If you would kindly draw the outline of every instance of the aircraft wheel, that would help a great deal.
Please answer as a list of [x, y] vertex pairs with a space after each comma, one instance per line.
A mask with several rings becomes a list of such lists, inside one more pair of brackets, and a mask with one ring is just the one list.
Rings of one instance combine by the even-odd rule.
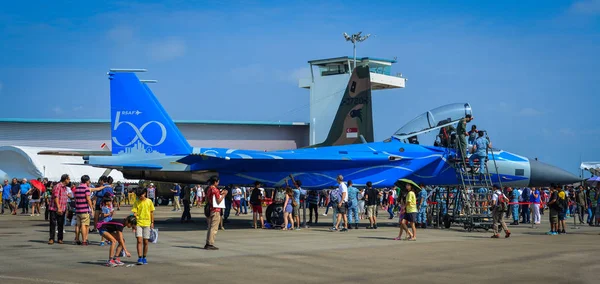
[[444, 215], [443, 219], [443, 223], [445, 228], [448, 229], [451, 227], [451, 219], [450, 215], [446, 214], [447, 215]]
[[270, 204], [266, 209], [266, 221], [274, 226], [281, 226], [283, 223], [283, 209], [281, 204]]

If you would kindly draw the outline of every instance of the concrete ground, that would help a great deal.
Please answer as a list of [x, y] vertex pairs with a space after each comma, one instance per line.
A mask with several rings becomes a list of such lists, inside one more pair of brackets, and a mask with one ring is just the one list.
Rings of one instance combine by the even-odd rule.
[[[156, 214], [156, 226], [159, 230], [159, 243], [151, 245], [148, 256], [149, 265], [110, 268], [102, 266], [108, 256], [108, 248], [95, 245], [84, 247], [72, 245], [74, 227], [66, 227], [65, 244], [48, 246], [48, 223], [39, 217], [0, 215], [0, 283], [182, 283], [186, 281], [221, 283], [302, 283], [306, 282], [353, 283], [363, 282], [458, 283], [596, 283], [600, 264], [599, 228], [580, 225], [580, 229], [571, 229], [573, 222], [568, 218], [568, 235], [549, 236], [543, 235], [548, 229], [546, 216], [538, 229], [523, 225], [510, 227], [513, 234], [509, 239], [490, 239], [491, 232], [466, 232], [457, 226], [448, 230], [430, 229], [419, 229], [416, 242], [392, 240], [398, 233], [398, 229], [386, 219], [381, 221], [378, 230], [365, 230], [366, 222], [361, 222], [362, 228], [344, 233], [329, 231], [331, 216], [319, 218], [323, 225], [297, 231], [255, 230], [250, 228], [250, 215], [232, 216], [224, 231], [219, 231], [216, 244], [221, 250], [207, 251], [202, 249], [205, 243], [206, 227], [201, 209], [192, 209], [193, 224], [179, 224], [180, 212], [171, 212], [169, 207], [158, 207]], [[128, 264], [137, 261], [134, 235], [126, 229], [126, 243], [133, 257], [121, 259]], [[128, 206], [116, 212], [116, 217], [121, 218], [128, 214]], [[91, 233], [90, 241], [98, 242], [100, 236]]]

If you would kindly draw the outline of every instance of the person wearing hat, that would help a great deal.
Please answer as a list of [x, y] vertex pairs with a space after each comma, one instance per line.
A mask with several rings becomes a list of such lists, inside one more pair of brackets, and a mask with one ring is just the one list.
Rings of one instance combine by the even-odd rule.
[[498, 227], [498, 223], [501, 223], [502, 228], [505, 232], [505, 238], [509, 238], [511, 234], [506, 225], [503, 219], [504, 212], [507, 207], [508, 201], [509, 201], [505, 194], [502, 191], [498, 185], [493, 185], [494, 192], [492, 197], [493, 223], [493, 230], [494, 234], [491, 238], [499, 238]]
[[147, 189], [147, 198], [151, 200], [153, 203], [155, 207], [159, 205], [157, 203], [156, 192], [156, 188], [154, 184], [152, 183], [150, 183]]

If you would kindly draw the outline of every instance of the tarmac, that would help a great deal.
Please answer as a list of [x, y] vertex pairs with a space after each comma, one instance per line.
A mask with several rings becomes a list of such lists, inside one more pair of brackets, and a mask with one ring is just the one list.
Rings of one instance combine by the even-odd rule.
[[[181, 212], [171, 212], [171, 207], [158, 207], [156, 213], [156, 226], [159, 230], [158, 243], [149, 246], [148, 265], [110, 268], [103, 265], [108, 257], [108, 247], [98, 247], [99, 235], [93, 232], [88, 239], [94, 244], [87, 247], [73, 245], [73, 227], [66, 227], [65, 244], [48, 245], [48, 223], [41, 217], [0, 215], [0, 283], [181, 283], [185, 282], [236, 283], [350, 283], [369, 282], [392, 283], [596, 283], [600, 264], [600, 228], [580, 225], [579, 229], [573, 229], [573, 219], [569, 217], [567, 235], [545, 236], [548, 229], [547, 216], [543, 216], [542, 223], [537, 229], [528, 225], [510, 226], [512, 236], [508, 239], [490, 239], [491, 232], [482, 231], [468, 232], [457, 226], [450, 229], [418, 229], [416, 241], [394, 241], [399, 229], [395, 225], [398, 219], [388, 220], [381, 209], [378, 230], [366, 230], [367, 220], [361, 220], [361, 229], [344, 232], [330, 232], [331, 216], [320, 216], [321, 225], [296, 231], [264, 230], [250, 228], [251, 215], [231, 216], [223, 231], [219, 231], [216, 238], [217, 251], [204, 250], [206, 226], [201, 207], [192, 209], [193, 223], [181, 224], [179, 220]], [[125, 229], [126, 244], [133, 257], [121, 259], [128, 265], [137, 261], [134, 235], [129, 229]], [[122, 207], [121, 211], [115, 211], [116, 218], [122, 218], [129, 214], [130, 207]]]

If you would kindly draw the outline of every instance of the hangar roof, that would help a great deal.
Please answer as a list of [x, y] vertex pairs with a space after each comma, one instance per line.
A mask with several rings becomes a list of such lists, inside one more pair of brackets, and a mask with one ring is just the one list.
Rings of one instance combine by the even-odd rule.
[[[306, 122], [292, 122], [270, 121], [240, 121], [218, 120], [173, 120], [177, 124], [192, 124], [225, 125], [248, 125], [271, 126], [305, 126], [310, 125]], [[0, 118], [0, 123], [4, 122], [5, 123], [110, 123], [110, 119], [49, 119], [27, 118]]]

